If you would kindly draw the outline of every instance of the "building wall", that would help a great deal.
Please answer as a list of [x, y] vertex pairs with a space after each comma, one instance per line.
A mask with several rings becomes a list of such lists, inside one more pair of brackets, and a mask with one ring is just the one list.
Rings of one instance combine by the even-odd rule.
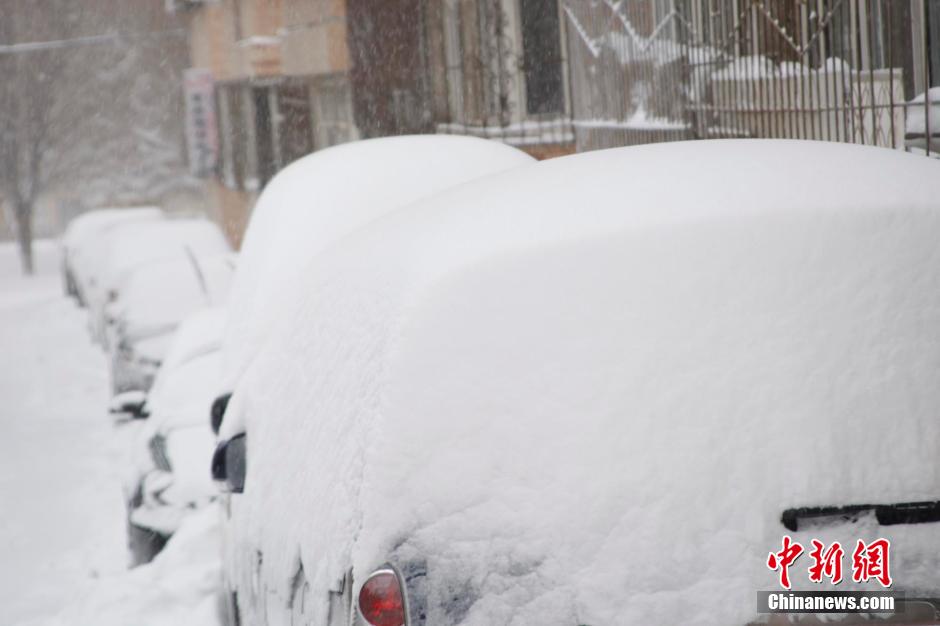
[[430, 91], [427, 83], [428, 71], [424, 47], [425, 29], [422, 0], [384, 0], [378, 3], [373, 0], [348, 0], [348, 41], [352, 59], [351, 80], [356, 121], [365, 136], [375, 137], [426, 132], [431, 131], [430, 106]]
[[284, 73], [291, 76], [320, 75], [347, 72], [350, 66], [349, 52], [346, 40], [346, 4], [344, 0], [284, 0], [283, 6], [284, 36], [283, 53]]
[[216, 93], [220, 139], [219, 175], [204, 182], [205, 195], [213, 207], [213, 213], [234, 244], [238, 245], [260, 190], [273, 173], [304, 153], [356, 137], [350, 113], [343, 113], [348, 90], [345, 83], [350, 64], [346, 35], [346, 2], [342, 0], [220, 0], [187, 11], [193, 66], [211, 70], [217, 85]]

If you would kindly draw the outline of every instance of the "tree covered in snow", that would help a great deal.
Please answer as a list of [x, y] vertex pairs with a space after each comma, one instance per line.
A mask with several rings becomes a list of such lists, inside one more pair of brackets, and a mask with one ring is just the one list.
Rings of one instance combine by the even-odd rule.
[[0, 185], [5, 213], [19, 243], [23, 268], [26, 273], [33, 272], [32, 233], [34, 208], [45, 181], [45, 168], [52, 142], [51, 129], [55, 86], [64, 66], [63, 56], [56, 46], [30, 46], [23, 38], [25, 32], [32, 36], [67, 32], [71, 16], [67, 0], [45, 0], [37, 3], [5, 3], [0, 21], [0, 125]]
[[21, 245], [24, 271], [31, 271], [31, 240], [38, 206], [72, 207], [72, 211], [109, 205], [159, 204], [168, 194], [194, 189], [196, 183], [187, 175], [182, 148], [182, 118], [181, 73], [188, 63], [187, 36], [178, 18], [165, 13], [162, 4], [144, 0], [71, 3], [66, 0], [39, 0], [29, 3], [0, 0], [0, 77], [0, 135], [3, 147], [0, 157], [0, 190], [5, 216]]

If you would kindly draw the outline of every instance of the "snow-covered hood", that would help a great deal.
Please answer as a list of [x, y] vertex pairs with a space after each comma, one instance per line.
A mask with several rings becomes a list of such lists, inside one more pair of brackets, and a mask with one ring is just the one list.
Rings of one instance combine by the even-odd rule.
[[[238, 408], [247, 415], [249, 472], [244, 495], [235, 499], [233, 524], [247, 549], [262, 549], [267, 579], [289, 581], [299, 556], [314, 589], [327, 589], [352, 561], [359, 573], [394, 555], [427, 559], [431, 587], [430, 624], [516, 624], [743, 623], [753, 618], [755, 590], [776, 586], [776, 574], [765, 566], [768, 551], [780, 549], [782, 511], [789, 507], [937, 499], [940, 494], [940, 333], [940, 166], [933, 161], [886, 150], [790, 141], [719, 141], [612, 150], [548, 161], [448, 193], [384, 220], [338, 244], [308, 269], [300, 294], [238, 388]], [[829, 531], [851, 546], [855, 539], [892, 538], [896, 589], [940, 593], [940, 525], [877, 527], [867, 522]], [[464, 612], [442, 613], [455, 588], [471, 602]]]

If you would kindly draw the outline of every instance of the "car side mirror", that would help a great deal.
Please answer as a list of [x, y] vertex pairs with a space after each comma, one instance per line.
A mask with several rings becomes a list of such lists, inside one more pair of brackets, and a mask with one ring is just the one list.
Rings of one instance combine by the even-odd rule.
[[219, 443], [213, 455], [211, 466], [212, 478], [223, 486], [223, 490], [233, 493], [243, 493], [246, 475], [246, 438], [244, 433]]
[[146, 393], [142, 391], [137, 390], [121, 393], [113, 397], [109, 407], [109, 411], [117, 421], [126, 420], [128, 415], [130, 419], [144, 419], [150, 415], [145, 409], [147, 397]]
[[226, 412], [229, 401], [233, 393], [226, 393], [216, 398], [211, 405], [210, 414], [210, 425], [213, 433], [218, 435], [222, 423]]

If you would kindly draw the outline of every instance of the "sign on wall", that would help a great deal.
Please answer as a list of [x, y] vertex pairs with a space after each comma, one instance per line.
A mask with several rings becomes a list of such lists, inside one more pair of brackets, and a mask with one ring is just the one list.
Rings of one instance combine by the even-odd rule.
[[190, 172], [195, 176], [204, 178], [212, 176], [215, 171], [218, 157], [218, 135], [216, 113], [214, 101], [214, 81], [211, 72], [205, 69], [192, 68], [184, 71], [184, 90], [186, 121], [185, 125]]

